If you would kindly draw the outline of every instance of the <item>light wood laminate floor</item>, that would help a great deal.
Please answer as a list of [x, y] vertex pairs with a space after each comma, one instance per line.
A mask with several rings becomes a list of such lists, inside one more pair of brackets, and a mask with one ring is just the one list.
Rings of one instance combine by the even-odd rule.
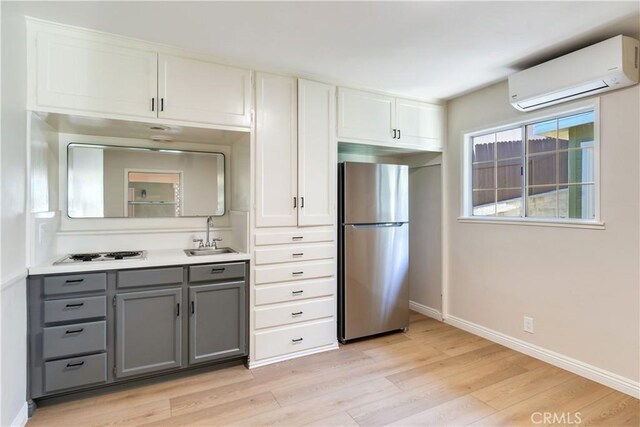
[[239, 366], [218, 370], [40, 407], [28, 423], [28, 427], [45, 426], [149, 425], [166, 426], [200, 425], [249, 426], [267, 425], [354, 426], [478, 425], [482, 426], [569, 425], [587, 425], [640, 426], [640, 404], [638, 400], [586, 379], [432, 319], [413, 313], [409, 331], [348, 344], [338, 350], [292, 360], [252, 370]]

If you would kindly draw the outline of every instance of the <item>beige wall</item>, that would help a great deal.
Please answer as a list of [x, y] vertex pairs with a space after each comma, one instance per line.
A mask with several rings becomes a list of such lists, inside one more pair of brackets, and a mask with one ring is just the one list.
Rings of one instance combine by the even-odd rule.
[[438, 311], [442, 313], [441, 283], [442, 279], [442, 259], [441, 255], [442, 247], [441, 243], [442, 231], [441, 224], [442, 194], [441, 165], [434, 165], [425, 167], [411, 168], [409, 172], [409, 197], [410, 245], [409, 281], [410, 285], [410, 300]]
[[[528, 118], [527, 114], [516, 111], [508, 104], [508, 83], [503, 82], [449, 101], [448, 108], [447, 199], [448, 245], [448, 308], [451, 315], [573, 358], [637, 382], [640, 378], [640, 238], [640, 208], [639, 204], [640, 180], [638, 163], [640, 150], [640, 87], [636, 86], [604, 94], [600, 98], [601, 194], [601, 218], [606, 224], [606, 230], [582, 229], [499, 224], [461, 223], [456, 220], [461, 212], [461, 150], [462, 132]], [[535, 335], [522, 332], [524, 315], [534, 317]]]

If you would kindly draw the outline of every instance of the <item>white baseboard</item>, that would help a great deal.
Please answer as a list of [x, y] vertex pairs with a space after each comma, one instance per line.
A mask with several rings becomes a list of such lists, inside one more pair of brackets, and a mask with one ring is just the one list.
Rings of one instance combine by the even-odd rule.
[[283, 355], [256, 361], [249, 361], [248, 367], [251, 369], [259, 367], [288, 360], [310, 355], [327, 351], [335, 350], [339, 348], [337, 341], [335, 343], [320, 347], [318, 347], [290, 354]]
[[438, 310], [416, 302], [414, 301], [409, 301], [409, 307], [410, 309], [426, 316], [433, 318], [442, 322], [443, 318], [442, 313]]
[[605, 370], [544, 348], [465, 320], [448, 314], [445, 322], [471, 333], [481, 336], [489, 340], [503, 345], [519, 352], [523, 353], [584, 377], [629, 395], [635, 398], [640, 398], [640, 383]]
[[28, 405], [26, 401], [18, 413], [14, 418], [14, 419], [10, 425], [12, 427], [24, 427], [26, 424], [28, 420]]

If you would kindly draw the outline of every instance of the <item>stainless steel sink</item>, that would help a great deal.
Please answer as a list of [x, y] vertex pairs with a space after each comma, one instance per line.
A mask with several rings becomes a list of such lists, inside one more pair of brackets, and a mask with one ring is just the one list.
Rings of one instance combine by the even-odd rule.
[[214, 248], [204, 247], [206, 248], [190, 249], [185, 249], [184, 251], [187, 256], [199, 256], [216, 255], [225, 254], [236, 253], [238, 252], [228, 247], [218, 248]]

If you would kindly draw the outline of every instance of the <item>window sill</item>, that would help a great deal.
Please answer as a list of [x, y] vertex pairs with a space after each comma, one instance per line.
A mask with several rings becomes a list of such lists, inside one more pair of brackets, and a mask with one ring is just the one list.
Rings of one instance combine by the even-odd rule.
[[553, 227], [568, 228], [591, 229], [598, 230], [605, 230], [606, 228], [604, 222], [591, 221], [562, 221], [552, 220], [530, 219], [495, 218], [485, 217], [458, 217], [458, 223], [490, 224], [520, 225], [531, 226]]

